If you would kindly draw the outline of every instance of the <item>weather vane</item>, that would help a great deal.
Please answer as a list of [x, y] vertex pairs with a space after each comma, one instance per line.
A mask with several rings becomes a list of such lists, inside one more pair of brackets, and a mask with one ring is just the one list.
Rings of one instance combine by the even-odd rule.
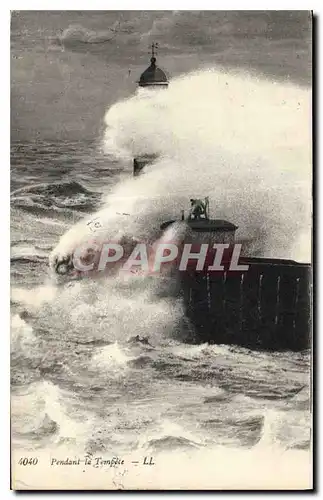
[[151, 53], [152, 57], [155, 57], [157, 55], [157, 51], [159, 47], [158, 44], [158, 42], [153, 42], [151, 45]]

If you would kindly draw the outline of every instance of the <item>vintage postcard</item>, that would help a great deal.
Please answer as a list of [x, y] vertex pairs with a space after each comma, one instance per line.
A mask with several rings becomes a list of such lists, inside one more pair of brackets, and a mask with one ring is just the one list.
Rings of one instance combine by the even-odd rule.
[[11, 18], [11, 486], [12, 490], [307, 490], [313, 489], [312, 366], [312, 192], [312, 13], [307, 11], [12, 11]]

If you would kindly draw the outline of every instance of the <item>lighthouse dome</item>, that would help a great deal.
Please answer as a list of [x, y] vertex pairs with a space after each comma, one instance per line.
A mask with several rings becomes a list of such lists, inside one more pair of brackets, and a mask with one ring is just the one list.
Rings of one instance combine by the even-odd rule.
[[152, 56], [150, 66], [141, 74], [139, 82], [138, 82], [140, 87], [163, 87], [168, 88], [168, 80], [166, 75], [164, 71], [156, 65], [156, 58]]

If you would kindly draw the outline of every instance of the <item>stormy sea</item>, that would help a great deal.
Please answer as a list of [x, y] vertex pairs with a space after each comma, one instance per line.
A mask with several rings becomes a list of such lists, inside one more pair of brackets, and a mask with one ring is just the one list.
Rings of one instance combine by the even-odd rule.
[[[12, 447], [26, 457], [29, 451], [41, 456], [153, 456], [155, 461], [164, 460], [163, 478], [155, 476], [149, 487], [161, 487], [178, 488], [210, 487], [216, 482], [220, 487], [261, 486], [270, 462], [271, 476], [293, 476], [296, 470], [308, 478], [310, 467], [311, 437], [310, 352], [268, 352], [231, 345], [187, 343], [181, 332], [186, 324], [181, 299], [159, 292], [159, 277], [131, 274], [73, 280], [56, 276], [49, 264], [53, 258], [65, 256], [91, 236], [87, 223], [96, 217], [102, 221], [104, 239], [113, 241], [125, 235], [147, 242], [155, 238], [161, 220], [179, 216], [181, 208], [188, 208], [189, 198], [209, 196], [212, 215], [237, 223], [240, 236], [253, 240], [252, 253], [261, 256], [310, 262], [311, 164], [309, 119], [310, 93], [306, 85], [273, 79], [246, 71], [221, 70], [211, 66], [175, 77], [166, 92], [137, 92], [101, 108], [105, 123], [95, 139], [80, 136], [77, 140], [13, 139], [11, 146], [11, 319]], [[139, 178], [132, 177], [132, 157], [146, 153], [159, 155], [152, 166]], [[175, 463], [187, 464], [175, 474], [166, 475]], [[235, 484], [229, 483], [234, 470]]]

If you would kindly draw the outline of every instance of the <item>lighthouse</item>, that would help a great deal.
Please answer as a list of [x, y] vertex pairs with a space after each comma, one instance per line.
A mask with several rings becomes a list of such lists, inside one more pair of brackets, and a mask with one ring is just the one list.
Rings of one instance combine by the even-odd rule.
[[[137, 81], [139, 87], [149, 91], [150, 92], [154, 92], [162, 90], [166, 90], [168, 88], [169, 82], [165, 72], [159, 67], [157, 65], [156, 54], [157, 56], [158, 43], [151, 43], [151, 54], [150, 65], [141, 75], [138, 82]], [[138, 176], [142, 171], [144, 167], [152, 163], [157, 159], [158, 155], [156, 154], [145, 154], [138, 157], [134, 158], [133, 163], [133, 175]]]
[[162, 69], [157, 66], [156, 61], [156, 52], [158, 48], [158, 43], [152, 43], [151, 48], [151, 53], [150, 66], [142, 73], [138, 82], [139, 87], [142, 87], [152, 89], [152, 90], [167, 89], [169, 84], [167, 77], [165, 73]]

